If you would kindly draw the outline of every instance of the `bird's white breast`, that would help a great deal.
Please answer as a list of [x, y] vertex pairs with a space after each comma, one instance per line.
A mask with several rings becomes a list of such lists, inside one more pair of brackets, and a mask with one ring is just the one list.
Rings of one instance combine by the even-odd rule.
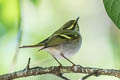
[[76, 53], [78, 53], [76, 52], [80, 49], [82, 41], [83, 40], [78, 41], [77, 43], [73, 41], [74, 42], [70, 42], [68, 43], [62, 44], [58, 46], [46, 48], [45, 50], [51, 54], [52, 55], [58, 58], [59, 58], [63, 57], [60, 55], [61, 53], [64, 54], [65, 57], [67, 57], [71, 56]]

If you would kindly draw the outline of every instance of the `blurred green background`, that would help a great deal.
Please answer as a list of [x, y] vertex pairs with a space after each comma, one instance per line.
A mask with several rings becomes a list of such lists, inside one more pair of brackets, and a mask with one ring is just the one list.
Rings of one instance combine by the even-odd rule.
[[[43, 51], [37, 51], [40, 49], [20, 49], [20, 51], [17, 47], [21, 45], [35, 44], [43, 40], [49, 36], [58, 29], [66, 22], [72, 19], [76, 19], [79, 15], [80, 18], [79, 23], [81, 33], [83, 40], [82, 46], [79, 52], [75, 55], [69, 58], [71, 60], [77, 64], [84, 66], [103, 68], [107, 68], [120, 69], [120, 63], [119, 65], [120, 56], [119, 51], [120, 53], [120, 38], [119, 36], [120, 32], [110, 19], [107, 14], [104, 8], [103, 1], [101, 0], [20, 0], [22, 1], [16, 0], [0, 0], [0, 53], [0, 74], [4, 74], [6, 73], [24, 69], [30, 56], [32, 59], [30, 66], [33, 67], [38, 66], [42, 66], [44, 67], [49, 66], [58, 65], [54, 59], [47, 52]], [[15, 80], [61, 80], [61, 79], [53, 75], [43, 75], [39, 76], [34, 76], [25, 78], [17, 79]], [[118, 80], [118, 78], [107, 76], [102, 76], [98, 77], [91, 77], [86, 80]], [[71, 74], [65, 74], [65, 76], [73, 80], [79, 80], [85, 74], [75, 74], [69, 73]], [[68, 61], [63, 60], [60, 60], [63, 65], [72, 65], [67, 62]]]

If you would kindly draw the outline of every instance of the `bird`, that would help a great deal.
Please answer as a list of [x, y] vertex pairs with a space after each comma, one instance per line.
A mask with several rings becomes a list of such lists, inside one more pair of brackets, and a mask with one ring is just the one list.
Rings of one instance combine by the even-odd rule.
[[58, 59], [61, 58], [63, 58], [70, 62], [72, 65], [72, 66], [76, 65], [76, 64], [72, 62], [72, 61], [67, 58], [71, 56], [72, 56], [76, 53], [78, 52], [81, 47], [82, 41], [82, 37], [80, 33], [78, 21], [79, 19], [79, 17], [78, 17], [74, 20], [70, 20], [67, 22], [60, 28], [50, 36], [42, 41], [38, 43], [33, 45], [21, 46], [18, 48], [39, 48], [39, 50], [44, 50], [51, 54], [52, 57], [58, 62], [59, 66], [63, 66], [62, 65]]

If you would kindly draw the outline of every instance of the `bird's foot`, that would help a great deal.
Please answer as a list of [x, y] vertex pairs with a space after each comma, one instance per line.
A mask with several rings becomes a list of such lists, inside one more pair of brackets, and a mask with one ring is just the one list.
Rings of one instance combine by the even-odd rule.
[[60, 68], [58, 69], [62, 68], [62, 64], [59, 64], [58, 68]]

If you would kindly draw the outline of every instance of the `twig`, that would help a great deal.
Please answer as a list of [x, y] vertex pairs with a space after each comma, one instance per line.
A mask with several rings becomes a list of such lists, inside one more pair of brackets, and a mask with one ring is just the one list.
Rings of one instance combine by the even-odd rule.
[[[86, 67], [82, 67], [78, 65], [76, 66], [61, 66], [59, 69], [59, 66], [54, 66], [48, 67], [42, 68], [44, 67], [36, 67], [30, 68], [27, 70], [25, 69], [11, 73], [0, 75], [0, 80], [9, 80], [19, 78], [25, 77], [38, 75], [49, 74], [57, 75], [58, 77], [58, 74], [71, 73], [79, 73], [90, 74], [95, 72], [99, 75], [103, 75], [114, 76], [120, 78], [120, 70], [110, 69], [102, 69], [98, 68]], [[59, 75], [59, 77], [63, 78], [64, 77]], [[30, 62], [30, 61], [31, 60], [27, 61]]]
[[30, 69], [30, 64], [31, 58], [29, 58], [27, 65], [25, 69], [28, 70]]
[[97, 71], [94, 72], [89, 74], [83, 77], [82, 76], [82, 80], [84, 80], [94, 75], [97, 76], [98, 76], [98, 75]]
[[60, 75], [55, 75], [57, 76], [64, 80], [71, 80], [67, 78], [68, 77], [63, 76], [63, 74], [58, 74]]
[[[71, 80], [66, 77], [62, 75], [64, 74], [58, 74], [55, 76], [57, 76], [65, 80]], [[29, 58], [27, 65], [25, 69], [25, 70], [29, 70], [30, 68], [30, 64], [31, 58]]]

